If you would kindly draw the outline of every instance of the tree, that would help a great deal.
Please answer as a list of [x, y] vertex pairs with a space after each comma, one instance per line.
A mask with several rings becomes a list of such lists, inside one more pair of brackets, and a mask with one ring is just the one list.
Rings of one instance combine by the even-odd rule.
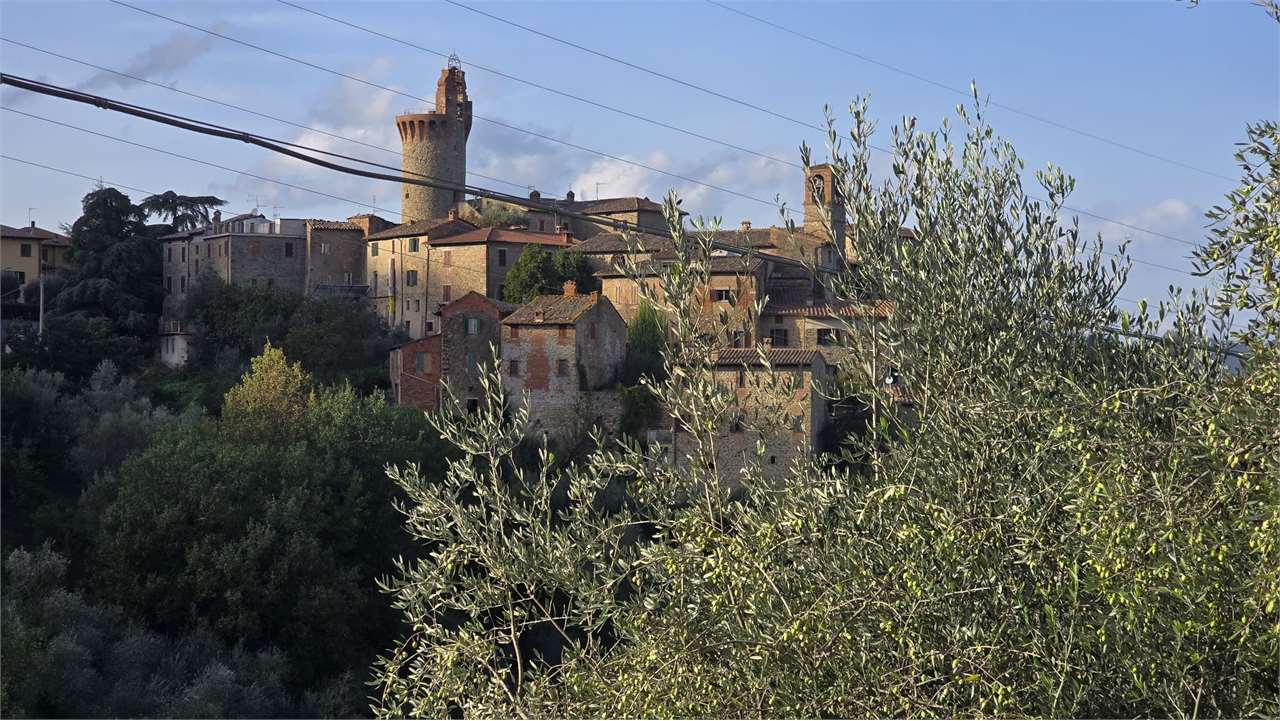
[[[873, 128], [863, 101], [852, 104], [853, 127], [842, 148], [833, 127], [828, 148], [861, 265], [834, 286], [838, 299], [893, 298], [898, 310], [888, 322], [851, 331], [841, 395], [870, 399], [866, 434], [850, 439], [863, 462], [850, 469], [813, 458], [795, 463], [782, 488], [760, 474], [761, 450], [722, 469], [715, 449], [730, 401], [709, 373], [705, 320], [694, 311], [712, 253], [708, 235], [684, 233], [673, 197], [665, 205], [676, 255], [649, 299], [668, 321], [667, 379], [646, 382], [685, 433], [670, 462], [631, 443], [601, 448], [580, 464], [556, 471], [547, 457], [530, 473], [498, 463], [521, 439], [523, 415], [510, 413], [500, 376], [494, 374], [476, 415], [436, 417], [442, 435], [462, 451], [442, 482], [424, 482], [411, 467], [389, 471], [410, 498], [405, 523], [422, 550], [388, 587], [414, 630], [379, 660], [377, 713], [485, 716], [1100, 716], [1275, 715], [1278, 699], [1280, 523], [1280, 405], [1273, 342], [1233, 372], [1208, 328], [1204, 302], [1172, 298], [1152, 316], [1125, 314], [1114, 307], [1128, 265], [1103, 263], [1103, 248], [1060, 220], [1074, 181], [1052, 165], [1037, 175], [1049, 202], [1030, 199], [1020, 181], [1021, 159], [987, 127], [976, 97], [973, 109], [960, 108], [961, 131], [920, 132], [911, 118], [893, 132], [890, 182], [873, 185], [870, 157]], [[1269, 263], [1275, 208], [1235, 197], [1222, 262], [1239, 260], [1244, 248]], [[1276, 313], [1266, 262], [1250, 264], [1260, 314]], [[912, 409], [897, 404], [880, 379], [892, 365], [918, 400]], [[1252, 152], [1273, 159], [1271, 139]], [[911, 218], [915, 237], [904, 241], [901, 229]], [[567, 488], [568, 505], [555, 502], [556, 488]], [[626, 502], [606, 501], [620, 485]]]
[[147, 196], [138, 207], [148, 216], [158, 216], [165, 219], [177, 233], [211, 224], [210, 210], [227, 205], [226, 201], [213, 196], [186, 196], [177, 194], [171, 190], [160, 194]]
[[494, 202], [487, 202], [479, 214], [477, 224], [481, 227], [525, 227], [528, 223], [526, 211], [518, 207]]
[[623, 374], [623, 385], [635, 385], [642, 376], [659, 377], [663, 370], [662, 352], [666, 342], [666, 334], [660, 316], [650, 303], [641, 303], [634, 318], [628, 328], [626, 357]]
[[532, 246], [521, 254], [508, 272], [502, 299], [512, 303], [523, 304], [542, 294], [562, 294], [565, 280], [574, 280], [580, 293], [599, 289], [599, 285], [585, 257], [576, 251], [562, 250], [550, 253], [537, 246]]
[[193, 623], [204, 623], [226, 645], [242, 643], [249, 652], [278, 648], [289, 664], [289, 690], [295, 694], [367, 665], [396, 630], [396, 617], [378, 599], [374, 579], [391, 570], [389, 559], [403, 551], [405, 542], [395, 528], [395, 487], [385, 481], [383, 466], [390, 458], [413, 463], [431, 478], [446, 455], [419, 412], [388, 407], [380, 396], [361, 396], [349, 386], [315, 388], [308, 373], [268, 345], [239, 385], [226, 394], [223, 416], [170, 428], [121, 468], [113, 497], [104, 512], [98, 536], [94, 584], [101, 598], [129, 609], [141, 621], [170, 636], [185, 633]]

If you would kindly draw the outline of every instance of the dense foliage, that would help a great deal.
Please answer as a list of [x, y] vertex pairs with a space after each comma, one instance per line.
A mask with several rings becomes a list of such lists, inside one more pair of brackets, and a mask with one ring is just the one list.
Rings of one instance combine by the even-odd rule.
[[202, 623], [225, 644], [243, 643], [248, 649], [278, 648], [288, 664], [288, 688], [301, 690], [363, 664], [395, 628], [395, 619], [377, 597], [374, 580], [403, 545], [394, 520], [395, 487], [385, 481], [382, 466], [390, 457], [416, 463], [429, 475], [443, 455], [421, 413], [390, 408], [380, 398], [361, 396], [349, 386], [315, 387], [311, 376], [269, 344], [240, 384], [228, 391], [221, 417], [170, 428], [121, 468], [112, 500], [103, 516], [95, 560], [95, 584], [102, 598], [125, 607], [155, 629], [174, 636]]
[[[837, 396], [869, 399], [865, 433], [844, 439], [856, 463], [798, 462], [781, 486], [762, 478], [759, 454], [731, 466], [714, 451], [730, 405], [707, 368], [705, 320], [694, 317], [710, 254], [710, 237], [683, 232], [674, 196], [666, 206], [677, 249], [652, 300], [667, 320], [666, 380], [644, 382], [687, 431], [673, 463], [635, 445], [613, 445], [568, 468], [513, 469], [499, 462], [519, 443], [524, 420], [495, 375], [478, 414], [437, 418], [443, 436], [463, 451], [440, 484], [404, 467], [390, 471], [410, 497], [405, 524], [424, 551], [387, 588], [414, 630], [378, 663], [381, 715], [554, 716], [1234, 716], [1279, 714], [1280, 390], [1275, 340], [1277, 234], [1275, 128], [1259, 132], [1241, 160], [1247, 180], [1221, 214], [1225, 229], [1205, 259], [1214, 270], [1235, 266], [1250, 282], [1229, 283], [1218, 305], [1254, 308], [1260, 317], [1244, 334], [1222, 338], [1202, 301], [1173, 299], [1152, 316], [1121, 313], [1113, 304], [1128, 270], [1059, 219], [1073, 181], [1052, 166], [1038, 175], [1047, 204], [1029, 198], [1020, 182], [1021, 161], [974, 110], [959, 109], [964, 133], [917, 131], [913, 120], [893, 130], [891, 178], [873, 185], [866, 107], [857, 101], [845, 148], [829, 144], [861, 267], [835, 285], [843, 299], [893, 298], [899, 310], [890, 321], [851, 331]], [[897, 404], [882, 380], [891, 366], [912, 391], [914, 407]], [[1250, 348], [1236, 371], [1223, 349], [1234, 340]], [[899, 229], [910, 220], [916, 236], [904, 241]]]
[[216, 277], [207, 274], [196, 281], [186, 299], [182, 311], [184, 325], [193, 335], [187, 373], [205, 384], [205, 405], [217, 409], [225, 392], [238, 380], [249, 359], [268, 341], [278, 344], [288, 357], [301, 363], [319, 382], [330, 384], [346, 382], [365, 392], [388, 386], [386, 350], [404, 338], [398, 332], [386, 329], [374, 311], [367, 304], [342, 298], [310, 298], [294, 291], [263, 286], [246, 287], [228, 284]]
[[226, 205], [226, 201], [214, 196], [183, 196], [171, 190], [163, 193], [149, 196], [139, 204], [139, 208], [148, 216], [157, 215], [164, 219], [175, 231], [185, 231], [208, 225], [212, 222], [211, 210]]
[[565, 281], [574, 280], [579, 292], [591, 292], [599, 289], [599, 284], [585, 256], [572, 250], [560, 250], [550, 253], [537, 246], [532, 246], [521, 254], [508, 272], [503, 293], [503, 300], [513, 303], [523, 304], [542, 294], [562, 294]]

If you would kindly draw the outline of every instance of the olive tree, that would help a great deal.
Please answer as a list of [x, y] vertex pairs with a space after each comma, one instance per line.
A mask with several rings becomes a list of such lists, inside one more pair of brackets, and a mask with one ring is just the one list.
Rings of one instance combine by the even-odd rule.
[[[1062, 215], [1074, 181], [1053, 165], [1036, 174], [1044, 202], [1023, 189], [1021, 158], [988, 127], [975, 94], [973, 106], [958, 108], [959, 126], [923, 133], [911, 118], [892, 130], [890, 175], [876, 183], [870, 157], [874, 129], [863, 101], [853, 102], [848, 136], [830, 132], [828, 146], [857, 264], [832, 285], [840, 301], [893, 300], [897, 310], [889, 321], [851, 328], [835, 394], [873, 399], [868, 432], [843, 440], [864, 461], [852, 466], [816, 456], [796, 462], [781, 485], [762, 479], [758, 453], [726, 462], [716, 445], [734, 401], [709, 373], [717, 338], [695, 299], [707, 278], [710, 236], [683, 229], [674, 196], [665, 205], [676, 257], [643, 292], [668, 322], [664, 380], [642, 380], [671, 417], [675, 447], [647, 448], [625, 441], [605, 444], [581, 463], [555, 467], [547, 454], [531, 469], [505, 462], [523, 434], [524, 411], [491, 371], [479, 413], [438, 415], [440, 433], [463, 451], [442, 483], [427, 483], [413, 466], [388, 470], [408, 495], [402, 510], [422, 552], [383, 584], [413, 629], [376, 664], [380, 715], [557, 716], [966, 716], [1275, 715], [1277, 703], [1280, 436], [1280, 396], [1274, 343], [1276, 235], [1275, 129], [1252, 145], [1245, 187], [1221, 213], [1226, 228], [1204, 256], [1205, 269], [1240, 268], [1216, 304], [1179, 296], [1133, 315], [1114, 306], [1129, 269], [1122, 244], [1114, 260]], [[1230, 303], [1256, 309], [1243, 369], [1229, 364], [1218, 318]], [[915, 401], [908, 410], [882, 380], [899, 376]]]

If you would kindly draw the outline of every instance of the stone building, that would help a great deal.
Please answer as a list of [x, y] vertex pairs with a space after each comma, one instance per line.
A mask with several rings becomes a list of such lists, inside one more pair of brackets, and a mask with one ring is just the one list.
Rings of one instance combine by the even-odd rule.
[[366, 233], [360, 225], [354, 222], [307, 220], [306, 225], [306, 257], [304, 287], [308, 295], [345, 295], [364, 296], [367, 290], [365, 269]]
[[582, 437], [593, 424], [609, 430], [615, 429], [620, 418], [619, 394], [609, 388], [617, 382], [625, 357], [627, 326], [609, 300], [598, 293], [578, 294], [574, 282], [567, 281], [562, 295], [542, 295], [521, 307], [502, 321], [502, 371], [514, 398], [529, 404], [530, 418], [529, 433], [536, 437], [542, 434], [560, 442], [571, 442]]
[[[822, 437], [830, 418], [830, 403], [818, 389], [821, 385], [830, 381], [834, 370], [820, 351], [809, 349], [744, 349], [725, 349], [715, 357], [712, 372], [717, 383], [733, 392], [733, 402], [714, 440], [717, 471], [723, 482], [733, 484], [746, 466], [758, 463], [763, 476], [768, 479], [783, 478], [796, 457], [822, 450]], [[686, 432], [676, 431], [669, 458], [677, 464], [686, 463], [692, 440]], [[771, 378], [764, 371], [761, 352], [766, 356], [774, 372]], [[757, 458], [757, 443], [763, 443], [765, 453]]]
[[[553, 208], [549, 211], [529, 210], [527, 214], [529, 230], [549, 232], [559, 229], [567, 230], [576, 238], [587, 239], [603, 232], [613, 232], [617, 229], [611, 222], [623, 222], [640, 232], [665, 233], [667, 227], [661, 204], [644, 197], [631, 196], [590, 200], [576, 200], [574, 191], [569, 191], [564, 199], [545, 198], [537, 191], [531, 191], [529, 200]], [[579, 215], [599, 216], [599, 221], [587, 218], [573, 217]]]
[[472, 291], [439, 309], [440, 332], [426, 338], [409, 342], [391, 351], [390, 366], [394, 399], [398, 404], [430, 410], [438, 410], [448, 397], [442, 384], [447, 382], [458, 401], [469, 409], [479, 403], [481, 366], [492, 361], [492, 348], [501, 345], [501, 319], [516, 309], [514, 305], [490, 298]]
[[402, 189], [402, 219], [409, 222], [445, 217], [449, 210], [464, 200], [463, 188], [466, 181], [466, 144], [472, 124], [472, 102], [468, 99], [464, 72], [452, 57], [438, 80], [434, 110], [430, 112], [400, 115], [394, 120], [402, 142], [404, 176], [408, 178], [429, 179], [453, 185], [458, 189], [435, 188], [405, 183]]
[[544, 233], [502, 228], [477, 228], [452, 212], [445, 220], [415, 222], [395, 227], [368, 237], [367, 283], [379, 313], [392, 325], [400, 325], [412, 337], [424, 337], [438, 331], [435, 313], [442, 307], [471, 291], [493, 298], [501, 298], [507, 273], [524, 251], [534, 246], [555, 250], [571, 247], [573, 240], [567, 233]]

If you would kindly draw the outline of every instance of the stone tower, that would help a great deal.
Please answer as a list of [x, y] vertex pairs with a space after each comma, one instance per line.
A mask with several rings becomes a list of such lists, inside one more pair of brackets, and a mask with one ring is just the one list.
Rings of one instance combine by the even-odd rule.
[[845, 210], [836, 187], [833, 167], [829, 164], [809, 166], [806, 174], [803, 205], [804, 215], [803, 227], [806, 232], [825, 238], [827, 234], [823, 227], [822, 218], [822, 208], [828, 212], [830, 225], [835, 236], [834, 241], [838, 249], [842, 252], [846, 251], [846, 227]]
[[[460, 187], [466, 182], [466, 144], [472, 124], [472, 104], [467, 95], [464, 73], [455, 57], [451, 57], [447, 67], [442, 71], [437, 86], [434, 112], [400, 115], [395, 120], [402, 141], [403, 155], [403, 170], [406, 177], [440, 181]], [[402, 206], [402, 222], [446, 217], [453, 204], [464, 200], [463, 192], [405, 183], [403, 187]]]

